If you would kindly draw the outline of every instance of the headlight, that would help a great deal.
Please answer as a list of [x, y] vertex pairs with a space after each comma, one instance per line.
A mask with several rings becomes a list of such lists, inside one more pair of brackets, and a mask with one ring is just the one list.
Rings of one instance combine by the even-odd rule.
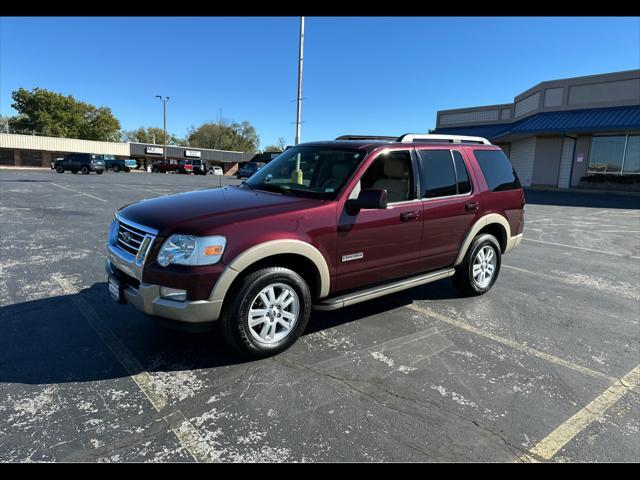
[[188, 235], [176, 234], [169, 237], [162, 246], [158, 254], [157, 261], [160, 266], [165, 267], [171, 264], [186, 265], [209, 265], [217, 263], [220, 259], [223, 253], [226, 243], [226, 238], [222, 236], [197, 237]]

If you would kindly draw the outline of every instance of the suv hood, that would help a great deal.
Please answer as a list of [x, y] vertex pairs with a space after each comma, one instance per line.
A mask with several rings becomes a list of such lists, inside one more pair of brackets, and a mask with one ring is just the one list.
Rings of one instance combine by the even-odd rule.
[[233, 223], [287, 211], [299, 210], [322, 204], [322, 200], [294, 197], [279, 194], [236, 187], [225, 187], [168, 195], [140, 201], [121, 208], [117, 213], [124, 218], [159, 231], [159, 236], [166, 236], [173, 233], [182, 233], [196, 235], [207, 235], [210, 230], [227, 223]]

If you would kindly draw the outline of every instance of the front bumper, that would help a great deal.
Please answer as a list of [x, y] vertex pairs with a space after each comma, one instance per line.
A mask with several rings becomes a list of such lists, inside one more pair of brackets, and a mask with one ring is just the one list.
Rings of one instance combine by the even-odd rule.
[[182, 322], [195, 324], [214, 321], [219, 318], [223, 301], [216, 300], [177, 301], [164, 298], [160, 296], [160, 286], [143, 282], [131, 275], [136, 273], [127, 262], [115, 253], [112, 246], [108, 247], [108, 255], [105, 261], [105, 271], [108, 276], [115, 276], [123, 286], [123, 292], [125, 299], [137, 309], [148, 314]]

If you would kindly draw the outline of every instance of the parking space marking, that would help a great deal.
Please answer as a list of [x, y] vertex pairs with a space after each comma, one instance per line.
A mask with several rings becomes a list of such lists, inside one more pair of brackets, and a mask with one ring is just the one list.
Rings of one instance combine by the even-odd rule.
[[588, 248], [565, 244], [558, 243], [533, 239], [524, 236], [523, 241], [539, 243], [552, 245], [576, 249], [598, 253], [605, 255], [609, 255], [633, 259], [640, 259], [640, 256], [636, 256], [621, 254], [622, 253], [611, 252], [595, 249]]
[[108, 201], [104, 199], [85, 193], [65, 186], [57, 184], [58, 183], [51, 182], [51, 184], [64, 189], [72, 191], [78, 194], [86, 196], [106, 203]]
[[611, 407], [628, 391], [640, 385], [640, 365], [638, 365], [624, 376], [620, 379], [615, 381], [610, 387], [570, 418], [567, 420], [531, 449], [530, 453], [537, 455], [547, 460], [551, 458], [571, 440], [595, 420], [607, 411]]
[[443, 322], [453, 325], [459, 328], [510, 347], [517, 350], [553, 363], [611, 383], [618, 379], [592, 369], [563, 359], [545, 352], [537, 350], [526, 345], [507, 338], [502, 337], [455, 319], [445, 316], [427, 307], [422, 307], [415, 304], [411, 304], [406, 307], [413, 310], [432, 317]]
[[165, 195], [168, 193], [165, 191], [159, 191], [152, 189], [140, 186], [133, 187], [129, 185], [127, 185], [119, 184], [118, 186], [126, 189], [136, 191], [143, 190], [160, 195]]
[[[167, 397], [155, 391], [152, 386], [150, 375], [121, 341], [102, 320], [99, 315], [88, 302], [79, 296], [78, 291], [70, 281], [58, 273], [54, 278], [64, 293], [70, 296], [72, 302], [99, 337], [129, 374], [131, 378], [143, 394], [149, 401], [158, 414], [165, 408], [168, 402]], [[189, 420], [178, 410], [170, 414], [162, 417], [178, 439], [180, 443], [196, 462], [216, 462], [220, 460], [211, 454], [213, 450]]]
[[[610, 294], [616, 294], [622, 297], [640, 301], [640, 290], [631, 285], [616, 283], [594, 277], [587, 276], [583, 274], [571, 274], [567, 272], [565, 278], [558, 275], [552, 275], [540, 272], [525, 269], [501, 263], [501, 268], [505, 268], [545, 279], [559, 282], [574, 286], [578, 284], [584, 287], [595, 288], [593, 289], [604, 291]], [[565, 273], [563, 272], [551, 271], [555, 273]]]

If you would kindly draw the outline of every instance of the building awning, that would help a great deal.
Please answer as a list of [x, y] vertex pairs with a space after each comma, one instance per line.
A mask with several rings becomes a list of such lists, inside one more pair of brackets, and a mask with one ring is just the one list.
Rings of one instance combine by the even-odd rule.
[[589, 109], [566, 111], [542, 112], [513, 123], [505, 125], [481, 125], [465, 127], [457, 127], [437, 129], [434, 133], [482, 136], [491, 140], [498, 140], [510, 135], [557, 133], [571, 133], [605, 131], [611, 131], [640, 130], [640, 105], [627, 107], [612, 107], [596, 109]]

